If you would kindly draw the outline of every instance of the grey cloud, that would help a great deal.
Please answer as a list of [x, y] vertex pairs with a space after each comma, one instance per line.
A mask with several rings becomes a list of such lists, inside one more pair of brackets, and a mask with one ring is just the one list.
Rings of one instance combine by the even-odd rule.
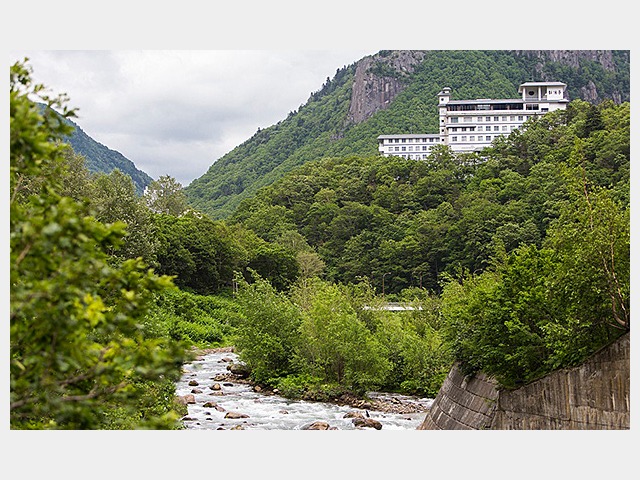
[[79, 108], [77, 122], [87, 134], [110, 148], [119, 151], [151, 176], [170, 175], [185, 185], [205, 173], [213, 162], [255, 133], [258, 127], [265, 128], [276, 123], [304, 103], [312, 92], [318, 90], [327, 77], [332, 77], [336, 70], [374, 52], [356, 51], [250, 51], [222, 50], [200, 51], [42, 51], [10, 52], [17, 61], [23, 53], [30, 58], [36, 80], [50, 87], [53, 91], [70, 95], [70, 106]]

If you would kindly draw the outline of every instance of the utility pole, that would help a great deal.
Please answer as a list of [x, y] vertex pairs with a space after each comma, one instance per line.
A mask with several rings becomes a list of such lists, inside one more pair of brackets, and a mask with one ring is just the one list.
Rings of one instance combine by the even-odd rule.
[[385, 284], [384, 280], [385, 276], [390, 274], [392, 272], [386, 272], [388, 273], [384, 273], [382, 277], [382, 294], [383, 298], [385, 294]]

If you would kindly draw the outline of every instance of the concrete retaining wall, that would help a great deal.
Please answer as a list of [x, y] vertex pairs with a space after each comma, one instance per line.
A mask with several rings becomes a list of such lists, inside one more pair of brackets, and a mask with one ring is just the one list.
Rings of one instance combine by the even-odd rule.
[[494, 429], [498, 430], [559, 429], [573, 430], [586, 429], [630, 429], [630, 336], [626, 334], [614, 343], [594, 355], [583, 364], [575, 368], [558, 371], [514, 391], [498, 390], [496, 381], [481, 373], [471, 376], [465, 376], [455, 367], [451, 370], [419, 430]]

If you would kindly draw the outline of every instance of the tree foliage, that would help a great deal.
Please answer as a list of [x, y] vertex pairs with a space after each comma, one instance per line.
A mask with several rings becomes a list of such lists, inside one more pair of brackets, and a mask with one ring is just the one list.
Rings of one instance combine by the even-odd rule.
[[[152, 334], [143, 325], [152, 296], [171, 285], [169, 278], [156, 276], [140, 259], [129, 259], [116, 266], [111, 264], [108, 252], [121, 245], [125, 232], [123, 223], [104, 224], [85, 214], [85, 206], [59, 193], [63, 189], [56, 176], [42, 178], [42, 174], [54, 171], [63, 163], [66, 147], [59, 141], [68, 130], [58, 117], [41, 111], [29, 96], [34, 95], [69, 115], [74, 113], [66, 108], [64, 97], [49, 98], [42, 86], [32, 84], [30, 67], [25, 63], [15, 63], [10, 70], [10, 351], [10, 416], [12, 428], [138, 428], [143, 427], [172, 428], [178, 418], [172, 409], [170, 397], [161, 396], [151, 403], [144, 397], [151, 391], [171, 390], [182, 356], [179, 345]], [[38, 189], [23, 189], [27, 184], [38, 185]]]

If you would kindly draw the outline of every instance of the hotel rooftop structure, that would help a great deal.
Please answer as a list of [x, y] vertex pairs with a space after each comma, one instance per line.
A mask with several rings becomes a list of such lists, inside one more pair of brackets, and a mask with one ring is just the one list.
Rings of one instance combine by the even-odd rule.
[[565, 97], [566, 84], [559, 82], [529, 82], [519, 85], [518, 92], [522, 97], [514, 99], [495, 99], [451, 100], [451, 88], [446, 87], [438, 94], [439, 134], [414, 134], [380, 135], [378, 139], [380, 153], [385, 156], [400, 156], [411, 159], [426, 159], [434, 145], [442, 144], [447, 145], [455, 152], [470, 152], [479, 151], [491, 144], [496, 137], [509, 134], [514, 130], [521, 127], [530, 118], [560, 109], [565, 109], [569, 101]]

